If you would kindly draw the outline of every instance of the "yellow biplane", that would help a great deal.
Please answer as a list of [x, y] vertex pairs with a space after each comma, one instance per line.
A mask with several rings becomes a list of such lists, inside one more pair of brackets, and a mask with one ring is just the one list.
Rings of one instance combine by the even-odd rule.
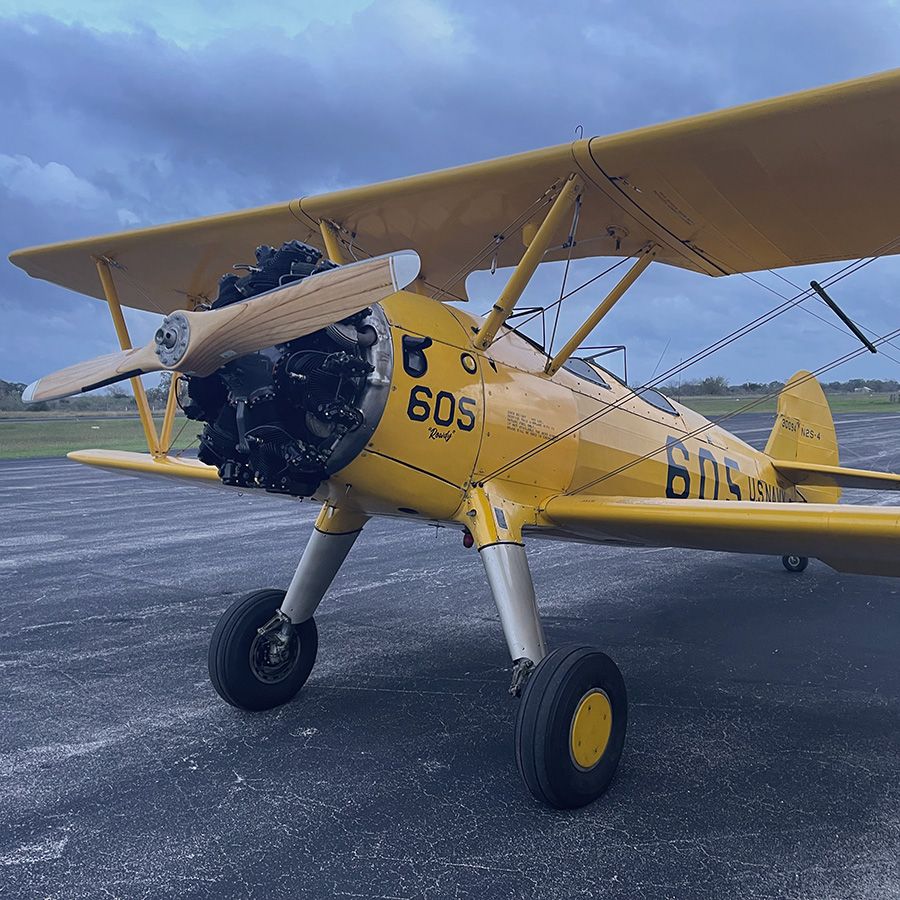
[[[524, 546], [531, 537], [778, 555], [795, 572], [814, 556], [839, 571], [900, 576], [900, 508], [838, 505], [841, 488], [899, 489], [900, 475], [842, 468], [829, 404], [812, 372], [794, 374], [778, 397], [776, 423], [763, 453], [647, 385], [632, 389], [577, 350], [652, 261], [713, 276], [890, 254], [900, 249], [900, 69], [869, 78], [670, 123], [432, 173], [235, 213], [18, 251], [10, 259], [31, 275], [107, 301], [123, 350], [40, 379], [24, 392], [28, 402], [57, 398], [131, 378], [150, 452], [81, 451], [69, 457], [103, 469], [316, 499], [323, 507], [288, 589], [255, 591], [228, 608], [215, 628], [209, 651], [210, 680], [224, 700], [242, 709], [268, 709], [293, 699], [311, 672], [318, 648], [313, 614], [369, 517], [386, 515], [460, 528], [480, 552], [513, 665], [512, 693], [520, 697], [515, 736], [518, 769], [534, 796], [556, 807], [576, 807], [597, 799], [614, 775], [625, 741], [627, 706], [624, 679], [610, 658], [589, 645], [547, 651]], [[509, 325], [520, 296], [540, 262], [609, 256], [633, 264], [566, 343], [551, 353]], [[473, 270], [514, 267], [486, 318], [445, 302], [466, 299], [466, 278]], [[174, 373], [165, 420], [157, 434], [139, 376], [160, 370]], [[131, 348], [121, 306], [160, 312], [165, 319], [147, 347]], [[200, 431], [197, 459], [171, 453], [173, 419], [178, 403]], [[865, 340], [873, 351], [890, 335]]]

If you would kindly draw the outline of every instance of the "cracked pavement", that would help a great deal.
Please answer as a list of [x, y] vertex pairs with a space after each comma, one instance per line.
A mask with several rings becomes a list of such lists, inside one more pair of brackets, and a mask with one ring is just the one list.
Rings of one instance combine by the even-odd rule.
[[[59, 459], [0, 462], [0, 897], [584, 898], [884, 898], [900, 896], [900, 580], [840, 575], [814, 560], [803, 575], [788, 575], [776, 558], [672, 550], [634, 550], [532, 541], [529, 553], [549, 643], [595, 643], [610, 653], [624, 671], [631, 706], [628, 741], [618, 776], [605, 798], [585, 810], [560, 813], [536, 805], [518, 780], [511, 747], [516, 702], [506, 696], [509, 674], [504, 641], [476, 552], [463, 549], [459, 533], [384, 519], [370, 522], [316, 616], [320, 638], [318, 662], [298, 700], [269, 714], [244, 714], [220, 702], [206, 678], [206, 645], [218, 614], [241, 592], [287, 584], [317, 512], [316, 504], [111, 475]], [[842, 463], [900, 470], [900, 416], [839, 415]], [[766, 440], [772, 416], [743, 415], [734, 430], [759, 447]], [[893, 502], [891, 495], [852, 491], [856, 502]]]

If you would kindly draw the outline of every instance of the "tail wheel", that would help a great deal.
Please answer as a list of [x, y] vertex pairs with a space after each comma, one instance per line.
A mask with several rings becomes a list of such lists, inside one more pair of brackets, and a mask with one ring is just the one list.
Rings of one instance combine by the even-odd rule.
[[515, 735], [517, 765], [522, 778], [535, 798], [551, 806], [562, 809], [584, 806], [600, 797], [613, 779], [623, 750], [627, 723], [627, 697], [624, 681], [617, 665], [606, 655], [593, 647], [575, 646], [556, 649], [539, 663], [525, 686], [517, 717]]
[[787, 571], [795, 573], [803, 572], [808, 567], [809, 558], [793, 555], [782, 556], [782, 561], [783, 565]]
[[228, 703], [242, 709], [254, 711], [269, 709], [284, 704], [293, 698], [307, 680], [315, 662], [318, 643], [317, 630], [312, 617], [296, 626], [287, 621], [260, 634], [259, 630], [270, 621], [284, 599], [285, 592], [280, 590], [261, 590], [241, 598], [225, 611], [217, 623], [209, 645], [208, 662], [210, 679], [217, 693]]

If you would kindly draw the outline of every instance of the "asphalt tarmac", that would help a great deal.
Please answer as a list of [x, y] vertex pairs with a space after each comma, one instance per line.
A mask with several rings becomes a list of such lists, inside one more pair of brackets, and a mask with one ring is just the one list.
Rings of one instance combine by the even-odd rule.
[[[601, 802], [564, 814], [536, 805], [520, 782], [511, 752], [515, 702], [505, 694], [510, 677], [504, 641], [476, 552], [463, 549], [459, 533], [384, 520], [370, 523], [317, 615], [320, 643], [317, 667], [296, 702], [268, 714], [242, 714], [218, 700], [206, 676], [207, 642], [218, 615], [237, 595], [262, 586], [287, 586], [317, 510], [314, 504], [108, 475], [61, 460], [0, 463], [0, 897], [585, 898], [896, 898], [900, 892], [900, 581], [840, 575], [814, 560], [803, 575], [786, 574], [777, 558], [668, 550], [633, 550], [533, 542], [529, 552], [549, 643], [597, 643], [618, 660], [630, 691], [629, 736], [617, 779]], [[842, 462], [900, 471], [900, 416], [839, 416]], [[772, 417], [754, 414], [733, 429], [757, 446], [764, 443]], [[892, 496], [854, 491], [857, 502], [891, 502]]]

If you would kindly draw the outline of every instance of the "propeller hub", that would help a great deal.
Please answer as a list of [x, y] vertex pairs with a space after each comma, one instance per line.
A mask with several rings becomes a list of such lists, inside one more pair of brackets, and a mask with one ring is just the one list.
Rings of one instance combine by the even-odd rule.
[[177, 312], [166, 317], [162, 324], [156, 332], [154, 338], [156, 355], [165, 366], [172, 367], [180, 361], [186, 351], [190, 335], [190, 328], [188, 319], [183, 313]]

